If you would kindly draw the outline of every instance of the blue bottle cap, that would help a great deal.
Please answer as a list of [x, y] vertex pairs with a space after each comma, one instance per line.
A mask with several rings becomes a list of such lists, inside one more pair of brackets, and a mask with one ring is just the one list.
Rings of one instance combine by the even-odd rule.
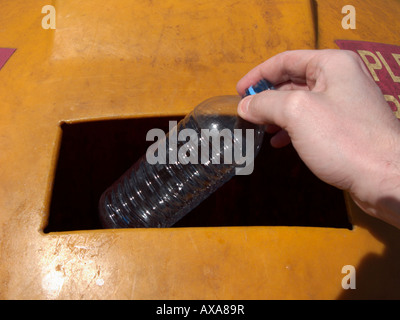
[[267, 90], [275, 90], [275, 88], [268, 80], [262, 79], [256, 84], [252, 86], [251, 86], [245, 90], [245, 95], [242, 97], [245, 97], [249, 95], [254, 95], [260, 92]]

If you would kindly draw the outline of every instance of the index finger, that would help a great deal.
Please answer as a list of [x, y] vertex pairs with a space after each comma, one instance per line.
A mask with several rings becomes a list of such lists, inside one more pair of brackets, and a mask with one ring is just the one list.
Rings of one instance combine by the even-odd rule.
[[[295, 50], [293, 51], [287, 51], [276, 55], [249, 71], [237, 84], [237, 90], [240, 95], [244, 95], [245, 89], [262, 79], [266, 79], [275, 85], [289, 81], [300, 84], [303, 84], [307, 82], [307, 69], [311, 60], [320, 52], [317, 50]], [[308, 79], [312, 81], [316, 79]]]

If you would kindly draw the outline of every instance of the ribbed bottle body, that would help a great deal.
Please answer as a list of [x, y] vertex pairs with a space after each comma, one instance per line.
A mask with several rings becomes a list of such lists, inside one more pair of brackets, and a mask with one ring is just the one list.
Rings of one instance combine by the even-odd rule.
[[[233, 151], [224, 149], [226, 142], [222, 138], [217, 145], [211, 145], [212, 139], [205, 139], [199, 126], [192, 112], [177, 124], [176, 131], [176, 136], [184, 129], [190, 129], [197, 134], [188, 141], [177, 141], [176, 145], [171, 146], [170, 138], [171, 132], [165, 136], [164, 140], [157, 141], [158, 147], [166, 147], [167, 155], [174, 147], [173, 153], [197, 137], [198, 142], [193, 148], [189, 147], [191, 158], [196, 157], [198, 161], [194, 161], [184, 164], [177, 156], [174, 162], [150, 164], [144, 155], [108, 189], [103, 194], [99, 203], [100, 217], [104, 228], [143, 227], [170, 227], [199, 204], [235, 174], [235, 163], [225, 163], [224, 154]], [[209, 156], [207, 160], [201, 157], [200, 151], [208, 149]], [[236, 118], [226, 118], [227, 122], [234, 123]], [[213, 163], [213, 157], [219, 157], [219, 163]], [[233, 147], [235, 141], [226, 144]]]

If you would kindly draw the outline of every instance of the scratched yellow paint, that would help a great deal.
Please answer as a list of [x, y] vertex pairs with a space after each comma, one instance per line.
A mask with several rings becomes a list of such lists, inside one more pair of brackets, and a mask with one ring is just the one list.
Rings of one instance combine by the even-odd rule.
[[[274, 227], [190, 228], [153, 230], [105, 230], [68, 232], [44, 234], [61, 135], [59, 123], [103, 119], [129, 118], [186, 113], [199, 102], [210, 96], [235, 93], [235, 84], [249, 69], [275, 54], [284, 50], [312, 48], [337, 48], [334, 39], [348, 39], [383, 42], [398, 44], [400, 3], [396, 1], [352, 1], [357, 10], [357, 30], [341, 29], [341, 8], [347, 1], [206, 1], [169, 0], [165, 1], [79, 1], [67, 0], [50, 2], [57, 8], [56, 30], [43, 30], [41, 8], [49, 2], [7, 0], [0, 3], [0, 47], [12, 47], [18, 49], [0, 72], [0, 298], [79, 299], [174, 299], [327, 299], [376, 296], [399, 297], [400, 293], [393, 280], [400, 267], [399, 257], [400, 235], [399, 231], [362, 213], [349, 201], [348, 206], [354, 229]], [[351, 292], [341, 289], [343, 265], [355, 265], [358, 279], [375, 279]]]

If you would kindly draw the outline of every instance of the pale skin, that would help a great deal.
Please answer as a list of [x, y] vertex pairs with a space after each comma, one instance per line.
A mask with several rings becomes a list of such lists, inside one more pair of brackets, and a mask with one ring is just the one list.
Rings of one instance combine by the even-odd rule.
[[251, 70], [237, 84], [237, 92], [242, 96], [246, 88], [264, 78], [273, 83], [278, 90], [264, 92], [242, 99], [238, 107], [238, 112], [241, 117], [251, 122], [267, 125], [267, 131], [274, 134], [271, 140], [272, 146], [279, 148], [285, 146], [291, 142], [301, 158], [314, 174], [325, 182], [348, 192], [354, 200], [365, 212], [400, 229], [400, 122], [395, 116], [359, 56], [353, 52], [341, 50], [298, 50], [284, 52], [273, 57]]

